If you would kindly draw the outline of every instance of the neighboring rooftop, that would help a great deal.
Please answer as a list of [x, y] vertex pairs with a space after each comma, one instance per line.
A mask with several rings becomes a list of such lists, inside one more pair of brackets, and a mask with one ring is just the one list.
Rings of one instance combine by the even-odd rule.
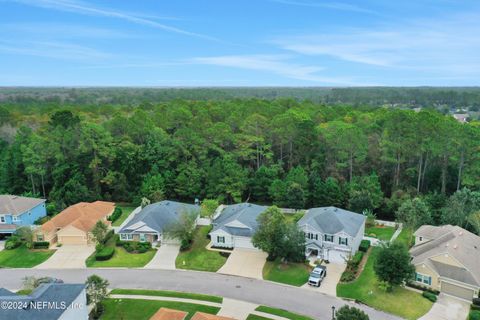
[[[416, 237], [423, 236], [425, 240], [410, 249], [410, 253], [413, 258], [412, 263], [416, 265], [422, 263], [426, 263], [442, 276], [459, 281], [475, 285], [480, 285], [480, 237], [458, 226], [446, 225], [444, 226], [422, 226], [414, 233]], [[450, 266], [440, 262], [429, 259], [443, 254], [448, 254], [464, 266], [464, 268]]]
[[[66, 284], [50, 283], [48, 284], [43, 284], [29, 295], [17, 295], [4, 289], [0, 289], [0, 304], [4, 301], [12, 301], [26, 303], [40, 303], [44, 302], [53, 303], [57, 306], [63, 304], [67, 306], [71, 305], [83, 291], [85, 288], [85, 284]], [[49, 308], [43, 307], [45, 308], [21, 308], [3, 309], [1, 312], [1, 318], [4, 319], [29, 320], [51, 320], [58, 319], [66, 310], [60, 307]]]
[[184, 320], [188, 314], [187, 312], [171, 309], [162, 307], [148, 320]]
[[201, 312], [196, 312], [192, 318], [190, 319], [193, 320], [235, 320], [234, 318], [226, 317], [215, 315], [205, 313]]
[[193, 213], [199, 216], [200, 210], [200, 206], [189, 204], [166, 200], [146, 206], [129, 221], [119, 232], [120, 233], [149, 232], [162, 232], [165, 227], [177, 221], [182, 213]]
[[467, 122], [467, 121], [469, 117], [469, 115], [468, 114], [464, 114], [457, 113], [452, 116], [458, 121], [463, 123]]
[[11, 195], [0, 195], [0, 214], [7, 214], [18, 215], [28, 211], [45, 202], [45, 199], [40, 199], [28, 197], [19, 196]]
[[269, 207], [248, 203], [241, 203], [239, 204], [229, 205], [224, 208], [220, 214], [213, 222], [213, 227], [212, 232], [221, 229], [233, 235], [240, 236], [252, 236], [255, 232], [258, 226], [257, 217]]
[[355, 237], [367, 218], [363, 215], [335, 207], [322, 207], [309, 209], [303, 217], [298, 221], [298, 225], [309, 225], [325, 234], [335, 234], [342, 231], [353, 237]]
[[93, 228], [97, 221], [111, 214], [115, 207], [115, 203], [100, 201], [96, 201], [92, 203], [82, 202], [78, 203], [67, 208], [42, 225], [42, 230], [49, 232], [66, 227], [66, 226], [71, 225], [86, 232], [90, 231]]

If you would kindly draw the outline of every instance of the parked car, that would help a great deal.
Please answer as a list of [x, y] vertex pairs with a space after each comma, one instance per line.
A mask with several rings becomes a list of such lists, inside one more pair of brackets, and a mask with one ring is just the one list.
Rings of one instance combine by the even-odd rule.
[[318, 265], [311, 271], [308, 281], [308, 284], [312, 286], [319, 287], [321, 284], [322, 280], [326, 277], [327, 273], [326, 266]]

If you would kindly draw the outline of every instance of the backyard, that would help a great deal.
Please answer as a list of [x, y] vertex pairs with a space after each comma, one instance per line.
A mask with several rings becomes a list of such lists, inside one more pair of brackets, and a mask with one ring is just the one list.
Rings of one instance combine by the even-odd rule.
[[384, 226], [376, 225], [378, 226], [370, 227], [365, 229], [365, 235], [376, 238], [383, 241], [390, 241], [395, 231], [395, 227]]
[[121, 209], [122, 210], [122, 214], [117, 220], [112, 223], [112, 226], [120, 226], [132, 212], [136, 208], [133, 206], [128, 206], [118, 205], [117, 207]]
[[369, 255], [367, 262], [363, 271], [357, 280], [350, 283], [339, 283], [337, 286], [337, 296], [354, 299], [380, 310], [400, 316], [407, 319], [417, 319], [425, 314], [432, 306], [432, 302], [422, 297], [419, 293], [400, 287], [394, 288], [392, 292], [386, 292], [379, 288], [379, 284], [373, 267], [378, 248], [372, 248]]
[[225, 264], [228, 254], [221, 254], [220, 252], [207, 250], [206, 247], [210, 241], [207, 237], [208, 232], [210, 231], [210, 227], [206, 226], [200, 226], [196, 230], [193, 243], [190, 249], [179, 253], [176, 259], [176, 268], [181, 269], [188, 269], [192, 270], [216, 272], [221, 267]]
[[396, 240], [396, 241], [405, 244], [409, 249], [414, 243], [413, 232], [411, 229], [405, 228], [401, 230], [401, 232]]
[[0, 251], [0, 268], [30, 268], [42, 263], [48, 259], [56, 250], [39, 249], [33, 250], [28, 249], [24, 244], [14, 249], [10, 250], [3, 249], [5, 250]]
[[263, 271], [263, 279], [278, 282], [295, 286], [301, 286], [307, 282], [311, 268], [307, 264], [303, 263], [283, 263], [278, 259], [274, 261], [267, 261], [264, 266]]

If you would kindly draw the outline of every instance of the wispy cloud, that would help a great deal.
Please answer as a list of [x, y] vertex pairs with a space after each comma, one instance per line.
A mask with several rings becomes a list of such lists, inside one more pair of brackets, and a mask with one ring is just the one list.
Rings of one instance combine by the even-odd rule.
[[338, 2], [327, 2], [323, 1], [319, 2], [318, 1], [300, 0], [271, 0], [269, 1], [289, 5], [308, 7], [312, 7], [344, 11], [356, 12], [361, 13], [367, 13], [371, 14], [375, 13], [375, 11], [368, 9], [360, 7], [359, 6], [346, 3]]
[[253, 70], [270, 72], [284, 77], [301, 80], [323, 83], [327, 83], [348, 85], [352, 84], [352, 80], [333, 77], [322, 76], [317, 73], [325, 69], [322, 67], [305, 65], [293, 63], [288, 60], [289, 57], [284, 55], [227, 55], [225, 56], [199, 57], [188, 60], [188, 62], [195, 64], [202, 64]]
[[77, 14], [106, 17], [119, 19], [133, 23], [148, 26], [170, 32], [211, 40], [218, 41], [218, 39], [203, 34], [192, 32], [158, 22], [152, 19], [119, 11], [113, 9], [109, 9], [96, 7], [85, 2], [70, 0], [11, 0], [13, 1], [33, 6], [57, 10], [75, 13]]
[[106, 38], [110, 39], [115, 38], [130, 38], [137, 37], [137, 35], [111, 29], [94, 27], [83, 25], [76, 25], [61, 23], [17, 23], [13, 24], [4, 24], [0, 25], [0, 30], [13, 34], [31, 37], [45, 36], [57, 39], [64, 38]]

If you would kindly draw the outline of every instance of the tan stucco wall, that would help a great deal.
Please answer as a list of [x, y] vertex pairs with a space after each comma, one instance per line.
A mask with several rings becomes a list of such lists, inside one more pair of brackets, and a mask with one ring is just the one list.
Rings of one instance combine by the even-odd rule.
[[[416, 272], [422, 274], [422, 275], [431, 276], [431, 283], [432, 283], [430, 287], [434, 289], [440, 290], [440, 284], [438, 276], [433, 270], [426, 265], [420, 264], [415, 266]], [[423, 283], [420, 284], [428, 287], [428, 285]], [[421, 283], [417, 282], [415, 282], [419, 284]]]

